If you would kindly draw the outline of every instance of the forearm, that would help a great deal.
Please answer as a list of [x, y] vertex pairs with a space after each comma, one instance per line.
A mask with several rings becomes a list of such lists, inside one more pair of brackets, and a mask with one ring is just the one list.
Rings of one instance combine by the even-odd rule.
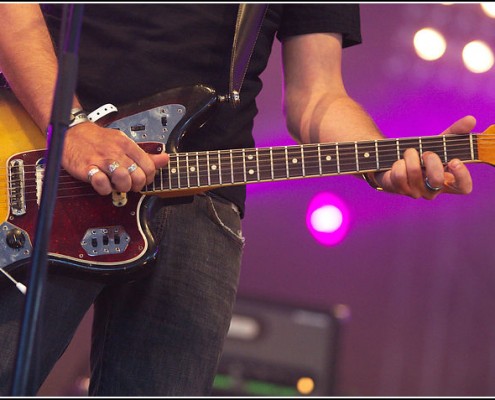
[[368, 113], [355, 101], [344, 93], [338, 95], [325, 93], [307, 95], [306, 99], [302, 93], [288, 94], [286, 101], [287, 125], [292, 136], [303, 143], [354, 141], [376, 139], [380, 139], [384, 137]]
[[58, 65], [52, 42], [42, 14], [38, 4], [7, 4], [0, 4], [0, 68], [16, 96], [41, 130], [45, 132], [51, 115], [53, 98], [57, 75]]
[[374, 139], [383, 137], [373, 121], [363, 108], [348, 95], [343, 82], [341, 70], [342, 37], [338, 34], [310, 34], [291, 37], [283, 43], [284, 84], [284, 111], [286, 115], [289, 132], [299, 141], [304, 143], [315, 142], [330, 142]]

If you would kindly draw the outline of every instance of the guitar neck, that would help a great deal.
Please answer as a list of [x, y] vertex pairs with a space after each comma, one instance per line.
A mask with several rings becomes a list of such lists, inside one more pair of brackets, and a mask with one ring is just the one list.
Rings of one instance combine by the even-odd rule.
[[390, 169], [395, 161], [401, 159], [406, 148], [415, 148], [421, 155], [428, 151], [436, 153], [445, 164], [453, 158], [457, 158], [465, 162], [478, 162], [477, 134], [465, 134], [463, 135], [448, 135], [353, 142], [312, 144], [258, 148], [251, 148], [170, 154], [170, 164], [158, 172], [153, 183], [145, 187], [144, 192], [151, 193], [216, 187], [237, 185], [260, 182], [277, 181], [310, 177], [342, 175], [385, 170]]

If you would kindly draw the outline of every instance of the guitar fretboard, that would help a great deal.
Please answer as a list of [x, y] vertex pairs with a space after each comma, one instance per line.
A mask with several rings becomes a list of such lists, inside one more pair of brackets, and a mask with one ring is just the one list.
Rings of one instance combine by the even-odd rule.
[[158, 171], [153, 183], [145, 187], [144, 192], [160, 192], [172, 190], [215, 187], [322, 176], [342, 175], [390, 169], [394, 162], [402, 158], [406, 148], [415, 148], [421, 155], [428, 151], [436, 153], [445, 164], [455, 157], [467, 162], [478, 160], [476, 135], [471, 134], [463, 135], [448, 135], [353, 142], [295, 145], [286, 146], [178, 153], [170, 154], [169, 166]]

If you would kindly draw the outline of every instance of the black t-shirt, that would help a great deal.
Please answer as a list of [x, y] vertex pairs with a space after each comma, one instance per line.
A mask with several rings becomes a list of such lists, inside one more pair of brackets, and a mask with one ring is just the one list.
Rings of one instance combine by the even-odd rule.
[[[79, 73], [77, 93], [85, 109], [91, 111], [104, 104], [111, 103], [118, 107], [132, 103], [154, 94], [173, 88], [195, 84], [203, 84], [211, 87], [219, 94], [228, 94], [231, 54], [238, 4], [170, 4], [137, 3], [133, 4], [85, 4], [79, 50]], [[289, 36], [317, 32], [343, 32], [343, 47], [361, 43], [359, 12], [358, 4], [270, 4], [241, 91], [241, 105], [235, 108], [227, 104], [221, 104], [193, 140], [189, 140], [187, 151], [232, 149], [254, 147], [252, 132], [254, 118], [258, 112], [255, 100], [263, 86], [259, 77], [266, 67], [275, 36], [282, 41]], [[59, 30], [62, 5], [43, 4], [43, 10], [56, 45], [59, 41]], [[215, 192], [237, 204], [243, 213], [245, 198], [245, 186], [232, 186], [215, 189]]]

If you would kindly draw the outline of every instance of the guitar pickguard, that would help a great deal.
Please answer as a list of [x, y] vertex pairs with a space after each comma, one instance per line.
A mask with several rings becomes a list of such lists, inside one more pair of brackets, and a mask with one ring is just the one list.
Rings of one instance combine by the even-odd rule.
[[[138, 193], [128, 193], [125, 205], [115, 206], [111, 196], [99, 196], [89, 184], [77, 180], [62, 172], [58, 187], [56, 204], [54, 209], [53, 222], [49, 247], [49, 254], [52, 259], [66, 265], [77, 265], [81, 271], [93, 271], [97, 268], [102, 275], [106, 275], [105, 269], [114, 270], [117, 265], [124, 269], [137, 262], [144, 262], [149, 249], [150, 240], [149, 233], [142, 228], [139, 212], [145, 196]], [[24, 191], [16, 193], [16, 201], [25, 205], [25, 212], [11, 212], [8, 219], [9, 223], [4, 223], [3, 257], [0, 257], [0, 267], [4, 268], [12, 262], [25, 261], [32, 254], [31, 243], [35, 232], [41, 194], [39, 190], [41, 177], [36, 166], [44, 155], [44, 151], [34, 150], [13, 156], [24, 168], [22, 174], [26, 183]], [[11, 180], [9, 186], [13, 187]]]
[[120, 130], [136, 142], [160, 142], [164, 144], [168, 141], [170, 134], [186, 113], [186, 107], [180, 104], [167, 105], [155, 107], [120, 119], [108, 125], [107, 127]]

